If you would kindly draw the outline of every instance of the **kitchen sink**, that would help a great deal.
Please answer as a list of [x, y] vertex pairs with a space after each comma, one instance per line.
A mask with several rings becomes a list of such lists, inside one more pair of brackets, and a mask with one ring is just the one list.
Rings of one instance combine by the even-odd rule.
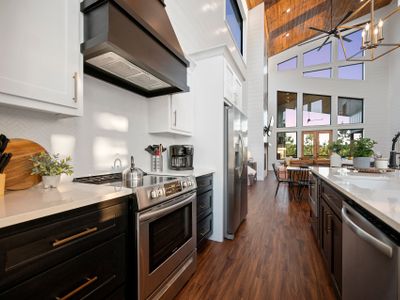
[[345, 182], [345, 183], [354, 185], [360, 188], [367, 189], [377, 189], [381, 188], [388, 183], [388, 178], [381, 176], [371, 176], [355, 175], [349, 176], [333, 175], [337, 178]]

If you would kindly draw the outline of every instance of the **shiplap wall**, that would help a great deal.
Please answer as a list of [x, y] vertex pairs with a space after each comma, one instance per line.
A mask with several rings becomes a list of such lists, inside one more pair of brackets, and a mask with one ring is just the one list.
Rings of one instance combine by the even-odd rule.
[[264, 2], [249, 11], [248, 33], [247, 82], [247, 103], [248, 125], [248, 148], [253, 158], [257, 163], [257, 180], [264, 180], [264, 139], [263, 135], [264, 117], [264, 47], [265, 43], [264, 24]]

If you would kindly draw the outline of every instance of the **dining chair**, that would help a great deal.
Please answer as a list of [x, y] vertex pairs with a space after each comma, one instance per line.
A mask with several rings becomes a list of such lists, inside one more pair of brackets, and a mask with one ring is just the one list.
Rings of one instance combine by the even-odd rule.
[[272, 164], [272, 165], [275, 176], [278, 182], [275, 193], [275, 198], [279, 190], [279, 188], [281, 183], [288, 184], [290, 185], [290, 181], [289, 178], [283, 178], [281, 177], [279, 168], [277, 167], [275, 163]]
[[[297, 187], [297, 199], [299, 202], [302, 198], [304, 193], [304, 190], [310, 186], [310, 171], [308, 167], [302, 166], [297, 170], [292, 170], [289, 174], [289, 180], [291, 183], [291, 188], [294, 190], [295, 187]], [[293, 192], [295, 195], [294, 191]]]

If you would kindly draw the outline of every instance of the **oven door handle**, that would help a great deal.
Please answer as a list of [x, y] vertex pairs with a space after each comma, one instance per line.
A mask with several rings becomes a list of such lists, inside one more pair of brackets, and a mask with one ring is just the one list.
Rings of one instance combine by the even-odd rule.
[[191, 202], [196, 198], [196, 192], [186, 199], [169, 206], [155, 210], [143, 213], [144, 214], [139, 214], [139, 221], [142, 222], [146, 221], [150, 219], [162, 217], [163, 216], [186, 205]]

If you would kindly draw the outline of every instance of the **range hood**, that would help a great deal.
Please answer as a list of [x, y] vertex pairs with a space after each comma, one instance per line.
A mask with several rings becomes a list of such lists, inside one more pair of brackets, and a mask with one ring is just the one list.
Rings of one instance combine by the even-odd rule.
[[123, 88], [137, 93], [147, 97], [153, 97], [173, 93], [190, 91], [187, 85], [187, 68], [190, 64], [185, 58], [165, 9], [165, 4], [163, 0], [85, 0], [81, 5], [81, 10], [84, 14], [84, 42], [81, 46], [81, 50], [84, 56], [84, 71], [88, 74]]

